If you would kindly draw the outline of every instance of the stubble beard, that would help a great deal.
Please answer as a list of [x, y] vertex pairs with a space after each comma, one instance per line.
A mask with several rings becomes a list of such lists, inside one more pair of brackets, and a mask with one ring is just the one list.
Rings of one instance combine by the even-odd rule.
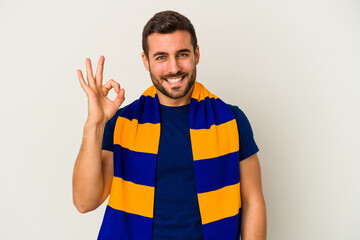
[[[151, 79], [156, 89], [164, 95], [170, 98], [174, 99], [178, 99], [183, 97], [187, 94], [194, 84], [196, 79], [196, 67], [195, 67], [187, 84], [183, 93], [178, 95], [176, 93], [174, 94], [171, 93], [165, 89], [161, 83], [161, 81], [167, 81], [162, 79], [168, 77], [175, 77], [180, 75], [182, 76], [186, 76], [183, 78], [186, 78], [190, 75], [182, 72], [180, 72], [171, 76], [160, 77], [161, 79], [156, 78], [152, 73], [151, 69], [149, 69]], [[171, 88], [174, 90], [177, 90], [182, 87], [180, 86], [179, 86]]]

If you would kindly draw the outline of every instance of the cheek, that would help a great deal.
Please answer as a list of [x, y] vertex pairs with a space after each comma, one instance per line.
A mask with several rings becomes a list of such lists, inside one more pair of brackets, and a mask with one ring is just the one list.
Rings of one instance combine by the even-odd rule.
[[182, 68], [183, 71], [191, 72], [195, 67], [195, 62], [191, 61], [188, 61], [183, 63], [181, 68]]
[[186, 64], [188, 65], [182, 65], [184, 66], [180, 69], [184, 72], [188, 72], [187, 73], [191, 74], [191, 73], [194, 69], [194, 65], [190, 64]]
[[166, 74], [166, 72], [164, 66], [163, 66], [160, 64], [155, 64], [150, 66], [151, 68], [152, 74], [156, 76], [161, 76]]

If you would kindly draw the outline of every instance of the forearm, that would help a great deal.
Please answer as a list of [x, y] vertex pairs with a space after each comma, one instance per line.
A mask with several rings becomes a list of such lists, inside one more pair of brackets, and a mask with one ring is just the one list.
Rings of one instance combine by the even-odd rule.
[[262, 198], [262, 200], [257, 203], [253, 204], [243, 204], [242, 209], [242, 216], [241, 235], [241, 239], [244, 240], [265, 240], [266, 238], [266, 212], [265, 203]]
[[87, 212], [95, 209], [101, 204], [104, 191], [104, 178], [102, 168], [102, 141], [104, 128], [105, 124], [103, 123], [98, 124], [89, 122], [86, 122], [84, 129], [84, 135], [80, 150], [74, 167], [73, 178], [73, 200], [76, 207], [80, 212]]

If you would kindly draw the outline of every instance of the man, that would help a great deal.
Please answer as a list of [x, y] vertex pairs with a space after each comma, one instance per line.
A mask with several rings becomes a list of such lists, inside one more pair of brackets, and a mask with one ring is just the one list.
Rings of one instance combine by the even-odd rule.
[[[82, 72], [78, 69], [78, 77], [81, 85], [88, 97], [88, 118], [85, 125], [83, 141], [74, 167], [73, 184], [73, 198], [76, 208], [83, 213], [94, 210], [103, 203], [110, 193], [109, 201], [99, 235], [100, 239], [239, 239], [240, 232], [242, 239], [266, 239], [266, 229], [265, 205], [262, 192], [260, 168], [257, 154], [258, 149], [253, 138], [251, 127], [246, 117], [239, 108], [224, 103], [196, 80], [196, 68], [200, 55], [194, 28], [189, 20], [181, 14], [171, 11], [156, 13], [145, 26], [143, 32], [143, 49], [142, 58], [145, 68], [149, 71], [153, 86], [146, 90], [139, 99], [125, 107], [118, 109], [124, 100], [124, 91], [116, 81], [110, 80], [103, 86], [102, 79], [104, 57], [100, 57], [95, 76], [92, 71], [90, 59], [86, 59], [87, 83], [83, 77]], [[112, 101], [107, 98], [108, 93], [113, 87], [118, 96]]]

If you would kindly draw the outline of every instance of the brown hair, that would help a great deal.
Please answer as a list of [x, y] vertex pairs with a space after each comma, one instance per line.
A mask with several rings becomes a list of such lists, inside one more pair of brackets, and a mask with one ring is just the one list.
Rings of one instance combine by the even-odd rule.
[[195, 51], [197, 44], [197, 40], [195, 30], [192, 24], [189, 19], [182, 15], [174, 11], [163, 11], [155, 14], [147, 23], [143, 28], [142, 39], [142, 47], [145, 54], [148, 58], [148, 53], [149, 49], [147, 40], [149, 35], [153, 33], [171, 33], [177, 30], [185, 30], [189, 32], [191, 36], [191, 42]]

